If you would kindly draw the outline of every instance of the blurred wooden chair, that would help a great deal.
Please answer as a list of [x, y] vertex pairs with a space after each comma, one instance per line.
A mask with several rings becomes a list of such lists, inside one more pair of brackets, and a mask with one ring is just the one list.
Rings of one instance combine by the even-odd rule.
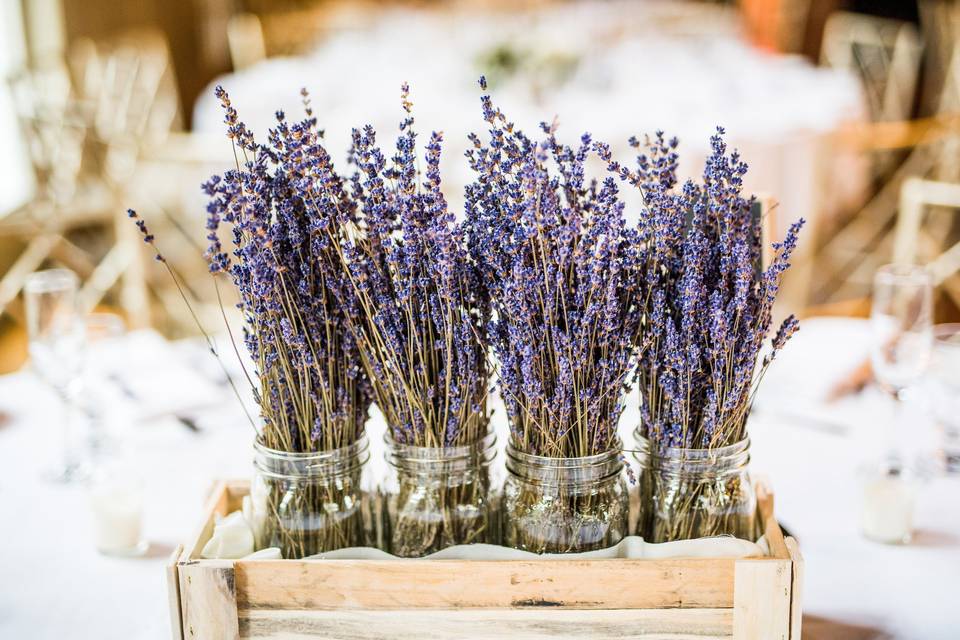
[[921, 30], [924, 43], [924, 57], [919, 106], [921, 116], [936, 113], [939, 109], [942, 92], [946, 84], [955, 42], [955, 35], [960, 29], [960, 5], [954, 0], [919, 0], [918, 5]]
[[960, 220], [960, 183], [954, 183], [916, 178], [908, 178], [902, 186], [893, 246], [893, 261], [905, 263], [925, 262], [933, 274], [935, 284], [960, 308], [960, 241], [956, 241], [957, 225]]
[[846, 12], [835, 12], [827, 20], [822, 41], [821, 64], [835, 68], [848, 69], [861, 78], [872, 121], [905, 121], [911, 117], [915, 96], [923, 48], [916, 28], [911, 23]]
[[[26, 247], [0, 281], [0, 309], [6, 310], [22, 287], [25, 277], [51, 258], [77, 271], [82, 280], [80, 299], [85, 309], [93, 309], [116, 283], [120, 285], [120, 303], [131, 326], [143, 326], [150, 320], [139, 238], [126, 217], [126, 186], [144, 149], [160, 143], [180, 117], [166, 41], [158, 32], [135, 32], [107, 42], [78, 41], [65, 60], [47, 68], [22, 70], [10, 80], [24, 137], [29, 145], [37, 187], [36, 197], [24, 207], [0, 220], [0, 234], [21, 238]], [[90, 225], [113, 230], [106, 251], [84, 249], [70, 239], [73, 231]]]
[[326, 12], [318, 8], [308, 9], [276, 10], [261, 14], [252, 13], [243, 13], [232, 16], [228, 22], [228, 44], [233, 67], [238, 70], [248, 67], [268, 57], [289, 56], [305, 53], [320, 39], [328, 27]]
[[7, 79], [21, 131], [33, 172], [35, 192], [31, 201], [19, 209], [8, 213], [0, 219], [0, 236], [21, 241], [24, 247], [0, 280], [0, 310], [5, 310], [18, 294], [28, 274], [41, 266], [48, 258], [52, 258], [81, 273], [89, 273], [94, 266], [85, 252], [67, 237], [67, 229], [97, 222], [108, 204], [107, 191], [84, 174], [83, 157], [89, 130], [86, 105], [75, 96], [68, 68], [57, 60], [35, 68], [18, 70]]
[[817, 285], [812, 297], [819, 303], [859, 298], [868, 294], [873, 274], [880, 264], [890, 261], [894, 243], [893, 234], [902, 188], [907, 180], [916, 177], [950, 181], [960, 180], [960, 49], [957, 45], [958, 29], [952, 31], [952, 52], [947, 67], [942, 73], [943, 80], [934, 114], [930, 117], [912, 120], [880, 121], [847, 129], [838, 133], [830, 143], [833, 147], [877, 156], [895, 154], [901, 158], [891, 172], [883, 177], [876, 192], [869, 201], [822, 244], [817, 253]]
[[234, 15], [229, 19], [227, 27], [229, 52], [234, 69], [241, 70], [269, 57], [299, 55], [308, 52], [330, 33], [360, 28], [367, 24], [382, 11], [382, 5], [368, 2], [357, 2], [330, 1], [311, 3], [284, 2], [266, 3], [255, 3], [246, 11]]

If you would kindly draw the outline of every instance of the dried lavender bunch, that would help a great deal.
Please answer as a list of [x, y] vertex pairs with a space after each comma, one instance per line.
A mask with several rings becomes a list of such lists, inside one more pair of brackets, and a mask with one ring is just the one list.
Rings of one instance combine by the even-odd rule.
[[[488, 379], [484, 334], [488, 311], [478, 274], [467, 256], [463, 226], [458, 225], [442, 193], [439, 166], [443, 134], [433, 132], [425, 149], [423, 174], [419, 169], [417, 142], [407, 84], [402, 85], [402, 103], [405, 113], [394, 153], [388, 162], [371, 127], [353, 131], [350, 161], [357, 169], [350, 181], [350, 197], [357, 207], [359, 228], [342, 246], [344, 267], [349, 273], [362, 314], [360, 324], [352, 324], [378, 407], [382, 410], [395, 445], [392, 455], [398, 489], [389, 496], [391, 552], [403, 556], [421, 556], [454, 544], [490, 541], [487, 454], [478, 444], [486, 437], [490, 418], [487, 409]], [[453, 473], [445, 452], [463, 459], [462, 468]], [[438, 449], [432, 453], [414, 451], [411, 447]], [[426, 458], [412, 465], [406, 455]]]
[[[324, 146], [307, 95], [303, 91], [306, 119], [290, 125], [281, 111], [265, 145], [257, 143], [237, 115], [225, 91], [217, 87], [236, 160], [236, 169], [212, 177], [203, 187], [208, 196], [208, 256], [212, 273], [228, 273], [237, 289], [244, 320], [244, 342], [254, 362], [255, 394], [263, 422], [258, 445], [284, 454], [258, 451], [258, 491], [254, 491], [255, 511], [264, 514], [259, 544], [280, 547], [285, 557], [301, 557], [348, 546], [362, 546], [368, 541], [367, 503], [359, 489], [366, 450], [360, 443], [372, 398], [372, 388], [361, 363], [360, 348], [351, 326], [361, 322], [361, 311], [347, 271], [343, 267], [337, 242], [356, 221], [356, 209]], [[219, 229], [228, 224], [233, 246], [229, 253], [221, 243]], [[321, 464], [318, 457], [304, 460], [304, 455], [321, 453], [335, 457]]]
[[[244, 320], [244, 341], [255, 363], [258, 386], [255, 390], [264, 424], [260, 436], [266, 447], [288, 452], [328, 451], [350, 445], [362, 434], [372, 396], [372, 389], [360, 364], [359, 346], [348, 326], [360, 321], [360, 309], [335, 247], [329, 239], [356, 222], [356, 210], [322, 143], [323, 132], [317, 129], [305, 92], [306, 119], [291, 125], [279, 111], [275, 128], [270, 130], [267, 144], [259, 144], [238, 117], [224, 89], [216, 88], [225, 112], [225, 119], [237, 162], [236, 169], [212, 177], [203, 187], [210, 199], [207, 222], [211, 271], [229, 273], [238, 291]], [[225, 222], [230, 226], [233, 247], [229, 254], [222, 245], [218, 231]]]
[[640, 322], [635, 303], [638, 288], [635, 279], [640, 245], [626, 221], [615, 178], [609, 176], [601, 182], [585, 179], [584, 165], [589, 155], [605, 149], [585, 133], [576, 149], [557, 142], [555, 125], [541, 124], [545, 137], [537, 144], [515, 128], [485, 94], [482, 99], [484, 117], [489, 125], [489, 139], [485, 144], [474, 134], [467, 157], [477, 177], [466, 187], [466, 214], [473, 259], [480, 265], [494, 314], [487, 331], [500, 368], [500, 389], [507, 408], [514, 446], [525, 453], [553, 457], [584, 457], [619, 447], [615, 435]]
[[485, 436], [488, 428], [487, 383], [484, 331], [488, 312], [477, 272], [467, 257], [463, 226], [458, 224], [442, 193], [439, 166], [443, 134], [434, 132], [426, 145], [424, 173], [418, 169], [417, 143], [408, 86], [402, 85], [402, 104], [406, 113], [392, 158], [388, 163], [371, 126], [354, 130], [350, 158], [357, 169], [350, 181], [350, 196], [358, 208], [359, 231], [343, 246], [344, 261], [350, 273], [364, 321], [355, 332], [377, 402], [397, 443], [425, 447], [449, 447], [473, 444]]
[[641, 433], [659, 447], [711, 448], [733, 444], [745, 437], [745, 423], [755, 389], [765, 369], [799, 326], [794, 315], [787, 318], [772, 339], [772, 350], [762, 360], [755, 376], [760, 353], [770, 329], [772, 309], [782, 275], [795, 248], [802, 219], [791, 226], [783, 242], [774, 244], [775, 256], [766, 270], [761, 270], [760, 223], [751, 213], [755, 199], [742, 195], [743, 177], [748, 168], [736, 151], [728, 153], [721, 127], [711, 139], [711, 155], [707, 158], [701, 185], [689, 180], [677, 190], [677, 139], [666, 141], [662, 132], [646, 142], [645, 151], [638, 156], [636, 171], [622, 166], [603, 153], [609, 168], [642, 192], [645, 208], [638, 227], [637, 239], [647, 250], [637, 252], [643, 258], [636, 276], [643, 289], [643, 327], [640, 335], [638, 373], [641, 392]]

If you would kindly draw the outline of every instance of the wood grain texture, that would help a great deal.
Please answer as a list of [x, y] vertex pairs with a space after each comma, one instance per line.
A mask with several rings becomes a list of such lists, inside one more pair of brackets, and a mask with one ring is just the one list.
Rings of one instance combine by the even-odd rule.
[[755, 483], [755, 489], [757, 497], [758, 509], [763, 526], [764, 537], [767, 541], [772, 557], [784, 560], [790, 559], [790, 554], [785, 544], [782, 530], [774, 515], [774, 496], [769, 486], [769, 482], [760, 477]]
[[203, 638], [388, 638], [398, 640], [429, 638], [659, 638], [749, 638], [799, 640], [802, 561], [793, 539], [784, 540], [773, 514], [773, 497], [766, 484], [758, 488], [758, 509], [774, 558], [699, 558], [520, 561], [407, 560], [309, 560], [227, 561], [196, 558], [213, 529], [214, 515], [238, 509], [249, 488], [248, 482], [219, 482], [206, 505], [204, 524], [168, 570], [180, 592], [176, 603], [171, 589], [171, 617], [181, 619], [179, 640]]
[[406, 560], [371, 561], [367, 560], [240, 561], [235, 564], [238, 603], [241, 609], [355, 609], [559, 607], [583, 609], [692, 608], [724, 608], [733, 606], [734, 558], [689, 558], [681, 559], [552, 560], [548, 561]]
[[212, 535], [215, 522], [215, 515], [225, 515], [229, 513], [231, 496], [230, 483], [223, 481], [218, 481], [213, 486], [203, 509], [204, 519], [196, 533], [184, 547], [184, 552], [181, 559], [186, 560], [199, 559], [203, 547]]
[[791, 627], [791, 640], [801, 640], [802, 626], [802, 595], [805, 566], [797, 541], [791, 537], [787, 537], [785, 543], [790, 553], [792, 564], [792, 580], [790, 621]]
[[260, 610], [240, 611], [240, 638], [254, 640], [300, 640], [319, 637], [343, 640], [378, 639], [401, 640], [421, 640], [428, 638], [515, 639], [539, 640], [574, 639], [611, 640], [629, 638], [684, 640], [726, 639], [732, 638], [732, 609], [583, 610], [567, 610], [496, 609], [444, 611], [421, 609], [416, 610], [344, 611], [275, 611]]
[[763, 559], [741, 559], [736, 562], [734, 589], [733, 634], [737, 640], [789, 640], [792, 584], [792, 564], [789, 560]]
[[227, 495], [227, 513], [242, 509], [242, 499], [250, 493], [250, 482], [247, 480], [238, 480], [234, 479], [225, 481], [223, 487]]
[[178, 545], [172, 554], [165, 569], [166, 575], [168, 598], [168, 603], [170, 614], [171, 633], [173, 640], [183, 640], [181, 607], [178, 568], [177, 564], [183, 551], [183, 545]]
[[189, 561], [178, 565], [180, 583], [182, 627], [184, 640], [205, 640], [209, 639], [228, 640], [239, 638], [239, 632], [236, 596], [232, 561], [208, 560], [203, 562]]

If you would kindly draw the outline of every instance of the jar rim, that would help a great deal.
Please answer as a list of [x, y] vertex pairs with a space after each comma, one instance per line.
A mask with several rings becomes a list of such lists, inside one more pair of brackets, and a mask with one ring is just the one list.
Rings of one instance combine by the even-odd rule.
[[266, 446], [259, 435], [254, 440], [254, 448], [256, 452], [262, 453], [274, 458], [296, 461], [305, 461], [322, 460], [326, 458], [341, 458], [353, 452], [360, 452], [370, 446], [365, 429], [353, 442], [340, 448], [307, 452], [293, 452], [275, 449]]
[[524, 452], [517, 448], [512, 439], [508, 440], [506, 447], [507, 456], [525, 464], [536, 466], [559, 468], [579, 468], [585, 466], [592, 466], [609, 462], [613, 459], [618, 459], [623, 450], [622, 440], [618, 437], [611, 442], [616, 446], [600, 453], [577, 457], [561, 457], [543, 456]]
[[508, 442], [506, 449], [506, 469], [509, 474], [524, 481], [547, 486], [565, 487], [569, 490], [578, 491], [599, 485], [618, 477], [622, 474], [625, 464], [622, 455], [622, 443], [618, 437], [612, 443], [617, 446], [601, 453], [588, 456], [560, 458], [530, 454], [518, 450], [513, 442]]
[[733, 456], [744, 452], [749, 448], [751, 441], [746, 433], [742, 439], [731, 444], [718, 447], [689, 447], [655, 446], [652, 440], [642, 435], [639, 426], [634, 429], [633, 435], [638, 444], [645, 448], [644, 453], [649, 453], [656, 457], [678, 458], [683, 457], [701, 457], [705, 455], [712, 457], [724, 457]]
[[460, 445], [432, 447], [399, 443], [395, 441], [389, 429], [385, 431], [383, 439], [388, 449], [388, 455], [391, 451], [397, 454], [409, 454], [409, 457], [424, 459], [448, 459], [469, 456], [481, 451], [485, 451], [495, 446], [497, 441], [496, 434], [492, 428], [488, 428], [485, 434], [474, 442]]
[[269, 448], [262, 444], [257, 437], [254, 442], [254, 466], [259, 474], [277, 478], [295, 479], [312, 482], [321, 481], [324, 477], [345, 475], [361, 468], [370, 458], [368, 439], [365, 430], [353, 443], [340, 448], [314, 452], [287, 452]]

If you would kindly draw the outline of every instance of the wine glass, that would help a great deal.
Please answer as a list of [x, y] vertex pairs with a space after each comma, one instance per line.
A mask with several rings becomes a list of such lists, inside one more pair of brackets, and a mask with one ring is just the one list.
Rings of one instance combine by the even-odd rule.
[[83, 405], [89, 424], [89, 436], [88, 441], [91, 464], [96, 465], [104, 455], [108, 454], [115, 444], [111, 431], [119, 410], [104, 391], [111, 386], [111, 376], [117, 365], [117, 350], [122, 347], [121, 341], [127, 330], [122, 316], [104, 311], [87, 314], [84, 320], [85, 332], [85, 349]]
[[[882, 388], [894, 398], [897, 407], [896, 422], [902, 424], [902, 403], [904, 391], [919, 380], [930, 363], [933, 345], [933, 281], [930, 272], [925, 268], [913, 265], [893, 264], [881, 267], [875, 275], [871, 318], [872, 340], [871, 358], [875, 378]], [[893, 458], [899, 458], [896, 446], [891, 452]]]
[[934, 330], [935, 343], [932, 364], [930, 371], [934, 397], [933, 407], [936, 420], [940, 428], [940, 454], [943, 470], [950, 475], [960, 473], [960, 323], [935, 325]]
[[78, 306], [78, 279], [74, 273], [66, 269], [53, 269], [30, 274], [25, 281], [24, 294], [31, 364], [35, 373], [56, 392], [61, 402], [62, 410], [59, 442], [61, 462], [50, 474], [53, 480], [68, 482], [76, 479], [81, 469], [80, 443], [82, 439], [76, 418], [77, 401], [80, 391], [85, 327]]

